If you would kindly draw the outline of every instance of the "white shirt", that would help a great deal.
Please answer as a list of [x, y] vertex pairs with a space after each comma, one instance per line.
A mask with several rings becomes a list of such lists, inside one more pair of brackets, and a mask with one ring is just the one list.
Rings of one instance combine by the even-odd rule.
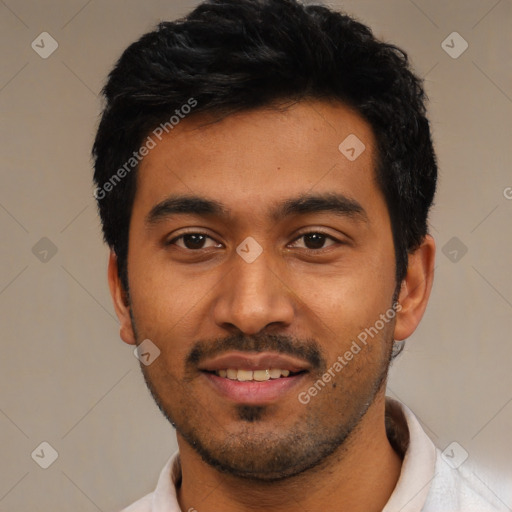
[[[441, 452], [431, 441], [410, 409], [398, 401], [387, 396], [386, 401], [386, 416], [392, 421], [397, 443], [402, 445], [404, 456], [400, 476], [396, 486], [382, 512], [470, 512], [511, 511], [502, 503], [480, 482], [468, 471], [464, 471], [464, 462], [456, 469], [452, 467], [459, 464], [453, 451], [447, 452], [456, 461], [449, 464], [443, 457]], [[181, 510], [177, 500], [176, 483], [181, 483], [181, 469], [178, 451], [170, 458], [161, 472], [155, 491], [145, 496], [120, 512], [187, 512]]]

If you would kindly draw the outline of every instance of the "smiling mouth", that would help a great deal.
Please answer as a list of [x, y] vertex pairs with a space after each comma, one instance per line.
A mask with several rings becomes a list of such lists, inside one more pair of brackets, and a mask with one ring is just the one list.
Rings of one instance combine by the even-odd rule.
[[252, 381], [261, 382], [286, 378], [295, 376], [306, 372], [306, 370], [294, 372], [284, 369], [273, 368], [256, 370], [251, 370], [235, 368], [228, 368], [212, 371], [202, 370], [206, 373], [213, 374], [222, 378], [244, 382]]

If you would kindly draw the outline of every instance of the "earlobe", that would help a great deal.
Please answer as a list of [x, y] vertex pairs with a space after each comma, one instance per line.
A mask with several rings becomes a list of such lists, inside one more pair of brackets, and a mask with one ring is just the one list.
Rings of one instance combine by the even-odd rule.
[[135, 345], [136, 341], [131, 320], [129, 303], [126, 292], [119, 277], [117, 258], [115, 253], [112, 249], [110, 252], [108, 267], [108, 278], [109, 286], [116, 314], [120, 323], [120, 336], [123, 341], [129, 344]]
[[421, 245], [413, 252], [409, 254], [408, 267], [407, 274], [402, 282], [398, 300], [400, 306], [395, 327], [394, 340], [403, 340], [407, 338], [414, 332], [422, 318], [427, 306], [432, 287], [434, 274], [435, 252], [435, 242], [432, 236], [426, 235]]

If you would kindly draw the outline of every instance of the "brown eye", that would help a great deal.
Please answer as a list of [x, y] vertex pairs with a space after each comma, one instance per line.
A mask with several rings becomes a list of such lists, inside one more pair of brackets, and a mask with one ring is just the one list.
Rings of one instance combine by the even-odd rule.
[[[167, 245], [173, 245], [175, 244], [184, 249], [191, 250], [200, 250], [205, 248], [204, 243], [209, 239], [213, 241], [213, 239], [207, 235], [202, 233], [186, 233], [175, 238], [168, 242]], [[182, 241], [182, 244], [177, 244], [178, 239]], [[212, 248], [212, 245], [208, 246]]]
[[312, 249], [322, 249], [327, 237], [323, 234], [319, 233], [311, 233], [303, 236], [307, 248]]
[[324, 245], [328, 238], [335, 244], [337, 240], [325, 233], [317, 231], [311, 231], [313, 232], [304, 233], [297, 238], [294, 243], [297, 243], [300, 239], [304, 239], [304, 244], [306, 249], [311, 250], [320, 250], [326, 248]]
[[204, 244], [206, 238], [204, 235], [198, 234], [189, 234], [183, 236], [183, 242], [186, 248], [191, 249], [201, 249]]

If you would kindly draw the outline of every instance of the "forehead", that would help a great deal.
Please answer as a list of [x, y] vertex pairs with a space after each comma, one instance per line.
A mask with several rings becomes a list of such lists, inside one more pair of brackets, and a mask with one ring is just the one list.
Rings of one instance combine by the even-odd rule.
[[296, 197], [302, 194], [342, 192], [348, 198], [370, 203], [371, 196], [379, 192], [375, 182], [375, 141], [371, 126], [356, 113], [340, 103], [317, 101], [302, 101], [283, 111], [272, 109], [259, 109], [231, 115], [218, 122], [210, 123], [208, 118], [198, 115], [185, 118], [160, 140], [154, 137], [156, 145], [141, 162], [137, 177], [137, 189], [134, 210], [139, 205], [145, 205], [146, 211], [174, 193], [208, 197], [229, 206], [231, 212], [250, 212], [255, 215], [268, 209], [270, 203], [274, 204], [284, 197]]

